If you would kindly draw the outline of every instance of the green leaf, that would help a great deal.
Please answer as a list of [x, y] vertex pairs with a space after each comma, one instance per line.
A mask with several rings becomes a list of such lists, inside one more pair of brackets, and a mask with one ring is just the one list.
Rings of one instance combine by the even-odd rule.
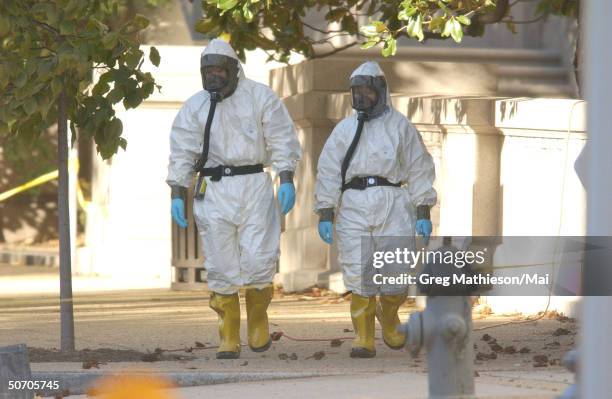
[[143, 56], [143, 52], [136, 48], [134, 48], [124, 53], [121, 57], [127, 66], [129, 68], [133, 69], [137, 68], [138, 65]]
[[456, 17], [456, 20], [460, 23], [467, 26], [471, 24], [471, 20], [467, 17], [463, 15], [461, 15]]
[[118, 40], [118, 35], [115, 31], [104, 36], [101, 41], [104, 48], [108, 50], [110, 50], [116, 47]]
[[449, 9], [442, 1], [438, 1], [438, 3], [437, 3], [440, 9], [445, 13], [449, 15], [451, 15], [453, 14]]
[[368, 49], [376, 45], [379, 42], [376, 40], [368, 40], [363, 44], [361, 45], [361, 49]]
[[222, 15], [227, 11], [231, 10], [232, 9], [238, 4], [238, 0], [218, 0], [217, 4], [217, 8], [221, 9], [222, 11], [221, 15]]
[[376, 21], [372, 23], [364, 26], [360, 27], [360, 32], [367, 37], [375, 37], [379, 36], [379, 34], [387, 30], [387, 26], [382, 22], [380, 21]]
[[115, 104], [122, 100], [124, 96], [124, 94], [123, 90], [119, 87], [114, 87], [109, 93], [106, 97], [108, 101], [112, 104]]
[[37, 106], [36, 99], [33, 97], [28, 98], [23, 104], [23, 108], [27, 114], [29, 116], [33, 115], [37, 110]]
[[201, 19], [196, 22], [194, 28], [197, 32], [205, 34], [214, 33], [218, 31], [218, 22], [212, 19]]
[[422, 25], [422, 21], [421, 16], [420, 14], [415, 17], [411, 18], [407, 28], [407, 34], [411, 37], [416, 37], [420, 41], [424, 40], [424, 35]]
[[392, 38], [390, 38], [385, 41], [385, 45], [382, 51], [382, 56], [387, 57], [395, 55], [396, 51], [396, 39]]
[[144, 29], [148, 27], [150, 22], [149, 19], [144, 16], [140, 14], [136, 14], [132, 21], [128, 24], [131, 26], [136, 30], [140, 30]]
[[512, 22], [511, 21], [507, 21], [506, 24], [507, 28], [514, 34], [518, 33], [517, 32], [517, 28], [516, 25]]
[[341, 29], [351, 34], [353, 34], [357, 33], [358, 27], [357, 21], [355, 19], [352, 15], [348, 14], [342, 18], [341, 23]]
[[460, 43], [462, 40], [463, 34], [463, 30], [461, 25], [455, 18], [451, 18], [452, 22], [451, 36], [455, 42]]
[[329, 11], [325, 16], [325, 20], [329, 22], [337, 22], [341, 20], [343, 16], [347, 14], [348, 10], [345, 8], [337, 8]]
[[145, 83], [142, 86], [142, 88], [144, 92], [147, 97], [154, 93], [155, 85], [153, 82], [150, 81]]
[[152, 46], [150, 49], [149, 55], [149, 59], [154, 66], [158, 67], [160, 63], [160, 55], [156, 47]]
[[453, 20], [452, 18], [448, 20], [447, 20], [444, 26], [444, 29], [441, 34], [442, 37], [450, 37], [453, 29]]
[[0, 136], [8, 135], [8, 134], [10, 131], [8, 124], [4, 123], [5, 122], [0, 121]]
[[22, 71], [17, 78], [18, 79], [15, 79], [13, 83], [16, 88], [21, 88], [25, 86], [28, 77], [27, 74]]
[[59, 17], [59, 11], [54, 4], [46, 3], [44, 6], [46, 14], [46, 21], [49, 25], [54, 26], [58, 23]]
[[107, 82], [100, 80], [94, 87], [92, 90], [92, 94], [95, 96], [101, 96], [108, 92], [110, 90], [110, 86]]
[[68, 20], [64, 20], [60, 23], [59, 28], [59, 30], [61, 35], [71, 35], [75, 33], [75, 26], [73, 22]]
[[552, 10], [551, 5], [548, 0], [543, 0], [538, 3], [535, 11], [535, 15], [539, 16], [541, 15], [545, 15], [551, 13]]
[[134, 90], [132, 91], [128, 92], [123, 101], [123, 104], [126, 109], [139, 107], [138, 106], [143, 100], [144, 99], [143, 94], [140, 90]]
[[401, 20], [409, 20], [411, 16], [412, 16], [419, 10], [415, 7], [411, 7], [411, 6], [401, 10], [398, 14], [398, 19]]
[[10, 32], [11, 26], [9, 18], [3, 17], [5, 16], [0, 15], [0, 38], [5, 36]]
[[123, 130], [123, 126], [121, 120], [117, 118], [113, 118], [104, 128], [104, 135], [107, 140], [111, 141], [121, 136]]
[[242, 9], [242, 13], [246, 21], [249, 22], [253, 19], [254, 15], [249, 6], [249, 2], [245, 2]]
[[444, 27], [445, 21], [444, 17], [438, 16], [440, 17], [433, 17], [430, 22], [429, 25], [429, 30], [433, 32], [442, 32], [442, 31]]

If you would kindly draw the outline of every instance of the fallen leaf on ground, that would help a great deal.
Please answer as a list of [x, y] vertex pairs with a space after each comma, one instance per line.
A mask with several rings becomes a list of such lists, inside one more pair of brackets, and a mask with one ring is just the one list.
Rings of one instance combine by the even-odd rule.
[[84, 361], [82, 364], [82, 368], [85, 369], [89, 369], [94, 368], [99, 369], [99, 367], [102, 363], [96, 360], [87, 360], [89, 361]]
[[562, 328], [557, 328], [552, 334], [553, 336], [557, 336], [568, 335], [571, 333], [569, 330]]
[[476, 359], [479, 360], [493, 360], [497, 358], [497, 354], [494, 352], [492, 352], [488, 354], [482, 352], [478, 352], [476, 356]]
[[54, 395], [54, 399], [62, 399], [66, 397], [71, 396], [71, 394], [69, 390], [67, 388], [60, 393]]
[[536, 355], [532, 357], [534, 362], [533, 366], [536, 367], [546, 367], [548, 366], [548, 362], [549, 360], [547, 355]]
[[504, 351], [503, 347], [497, 343], [496, 342], [490, 345], [491, 350], [497, 353], [500, 353]]
[[308, 359], [314, 358], [316, 360], [320, 360], [324, 358], [325, 356], [325, 352], [323, 351], [317, 351], [319, 352], [315, 352], [312, 356], [305, 358]]

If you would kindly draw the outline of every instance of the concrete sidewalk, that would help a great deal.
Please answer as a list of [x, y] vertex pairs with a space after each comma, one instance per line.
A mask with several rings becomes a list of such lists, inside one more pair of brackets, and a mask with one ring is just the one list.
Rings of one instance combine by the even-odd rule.
[[[427, 398], [427, 375], [422, 373], [400, 372], [396, 373], [349, 375], [269, 381], [247, 382], [175, 389], [167, 391], [168, 399], [198, 399], [211, 397], [229, 399], [285, 399], [289, 397], [295, 399], [329, 398], [342, 399], [386, 399]], [[540, 372], [513, 378], [500, 376], [493, 373], [476, 377], [477, 398], [508, 398], [551, 399], [556, 397], [566, 385], [560, 384], [556, 385], [550, 381], [550, 373]], [[78, 395], [73, 398], [88, 398], [88, 395]]]
[[[243, 382], [203, 387], [204, 393], [194, 388], [183, 388], [180, 392], [188, 397], [202, 397], [219, 391], [223, 395], [246, 395], [250, 389], [267, 396], [269, 391], [292, 391], [290, 397], [304, 394], [300, 390], [318, 392], [325, 398], [336, 384], [349, 397], [374, 397], [381, 385], [390, 391], [382, 397], [394, 397], [414, 392], [404, 384], [386, 381], [391, 376], [405, 376], [397, 379], [409, 381], [410, 387], [422, 387], [414, 391], [415, 395], [426, 395], [426, 357], [412, 358], [406, 350], [395, 351], [385, 347], [380, 338], [380, 330], [377, 323], [377, 358], [356, 360], [349, 357], [350, 343], [353, 334], [349, 311], [349, 302], [341, 298], [300, 295], [276, 295], [269, 309], [271, 331], [281, 331], [285, 334], [267, 352], [255, 353], [244, 346], [240, 360], [216, 360], [214, 353], [218, 338], [217, 316], [208, 306], [208, 294], [195, 292], [175, 292], [163, 289], [148, 290], [126, 290], [95, 293], [74, 293], [76, 345], [85, 359], [99, 362], [98, 368], [84, 369], [84, 358], [58, 359], [49, 349], [60, 347], [59, 300], [55, 294], [0, 296], [0, 346], [23, 343], [36, 350], [38, 358], [30, 356], [33, 373], [75, 373], [93, 376], [98, 373], [121, 373], [144, 370], [168, 375], [186, 373], [199, 374], [205, 379], [213, 373], [224, 373], [225, 382], [232, 382], [236, 375], [297, 373], [301, 375], [334, 376], [303, 380], [256, 383]], [[476, 316], [474, 341], [477, 353], [492, 354], [492, 349], [484, 337], [485, 332], [505, 349], [494, 359], [475, 360], [475, 368], [481, 376], [475, 378], [480, 394], [506, 393], [508, 386], [524, 398], [543, 393], [554, 397], [573, 381], [573, 376], [560, 366], [560, 359], [574, 344], [576, 327], [574, 322], [548, 319], [522, 324], [496, 326], [519, 318], [504, 316]], [[138, 351], [144, 353], [160, 348], [166, 353], [182, 355], [184, 359], [149, 362], [140, 361], [140, 357], [130, 360], [96, 358], [99, 352], [85, 351], [102, 348]], [[406, 304], [399, 310], [401, 320], [406, 320], [415, 307]], [[243, 302], [241, 339], [246, 345], [246, 318]], [[537, 368], [533, 357], [547, 355], [549, 362]], [[362, 388], [363, 381], [368, 381], [367, 387]], [[291, 383], [298, 384], [294, 392]], [[559, 329], [567, 330], [559, 336]]]
[[[12, 266], [0, 263], [0, 303], [4, 300], [2, 299], [36, 295], [59, 295], [59, 268], [46, 266]], [[123, 290], [128, 291], [146, 289], [164, 289], [169, 287], [169, 283], [156, 278], [144, 279], [138, 276], [131, 276], [127, 272], [125, 277], [120, 279], [108, 277], [94, 276], [73, 276], [73, 291], [75, 295], [86, 293]]]

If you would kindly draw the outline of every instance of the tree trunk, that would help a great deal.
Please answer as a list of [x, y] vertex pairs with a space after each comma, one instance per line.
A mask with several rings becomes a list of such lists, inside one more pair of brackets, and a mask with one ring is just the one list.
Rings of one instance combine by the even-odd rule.
[[58, 195], [58, 210], [60, 249], [60, 306], [61, 328], [61, 351], [74, 351], [75, 349], [72, 291], [71, 250], [70, 223], [68, 193], [68, 150], [66, 96], [64, 88], [60, 94], [58, 105], [58, 170], [59, 174]]

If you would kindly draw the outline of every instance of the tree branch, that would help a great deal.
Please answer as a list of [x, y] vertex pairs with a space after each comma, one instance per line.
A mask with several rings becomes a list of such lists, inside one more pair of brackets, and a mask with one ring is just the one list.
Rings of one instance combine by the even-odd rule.
[[509, 9], [509, 0], [498, 0], [496, 3], [496, 8], [492, 13], [482, 14], [478, 15], [477, 21], [484, 24], [491, 24], [499, 22], [506, 16]]
[[303, 26], [304, 26], [312, 30], [316, 31], [320, 33], [326, 34], [335, 33], [340, 33], [345, 31], [341, 30], [324, 30], [310, 25], [305, 22], [302, 21]]
[[337, 37], [349, 36], [353, 36], [353, 35], [347, 32], [343, 32], [335, 35], [332, 35], [323, 39], [312, 41], [311, 44], [319, 44], [328, 43], [329, 41], [330, 40]]
[[545, 18], [547, 16], [543, 15], [540, 15], [540, 16], [536, 18], [531, 20], [521, 21], [515, 21], [511, 19], [509, 19], [501, 20], [500, 22], [516, 24], [529, 24], [537, 22]]
[[340, 47], [334, 47], [333, 45], [331, 46], [335, 49], [331, 51], [326, 53], [318, 54], [313, 55], [310, 59], [323, 58], [327, 57], [347, 49], [354, 46], [358, 44], [361, 44], [357, 41], [356, 41]]
[[34, 22], [34, 23], [51, 32], [58, 37], [60, 36], [59, 30], [43, 22], [37, 20], [33, 18], [30, 19]]

